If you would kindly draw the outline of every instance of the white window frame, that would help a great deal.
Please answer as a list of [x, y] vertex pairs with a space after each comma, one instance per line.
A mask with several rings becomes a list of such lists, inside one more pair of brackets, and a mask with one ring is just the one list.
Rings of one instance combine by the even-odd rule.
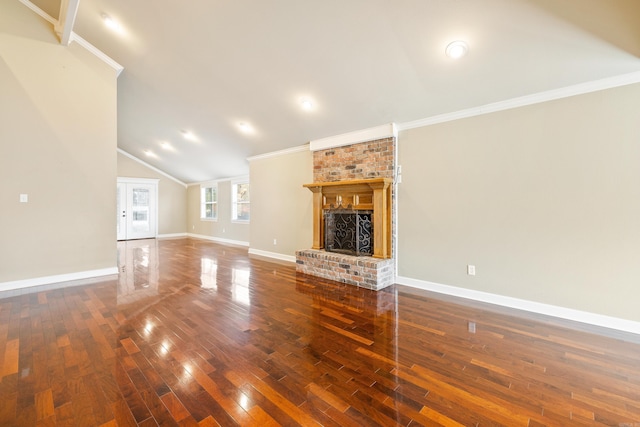
[[[251, 215], [250, 212], [250, 186], [249, 177], [240, 177], [242, 178], [237, 178], [231, 181], [231, 218], [232, 222], [243, 223], [249, 223]], [[240, 201], [239, 203], [237, 200], [237, 187], [242, 184], [245, 184], [249, 185], [249, 200], [244, 202]], [[249, 219], [239, 219], [237, 209], [238, 204], [247, 204], [249, 207]]]
[[[200, 219], [203, 221], [217, 221], [218, 217], [219, 206], [218, 203], [219, 199], [218, 194], [218, 182], [209, 182], [207, 183], [202, 183], [200, 186]], [[205, 202], [205, 191], [210, 188], [214, 189], [215, 200], [211, 202]], [[207, 203], [211, 205], [216, 208], [211, 210], [216, 214], [212, 217], [205, 217]]]

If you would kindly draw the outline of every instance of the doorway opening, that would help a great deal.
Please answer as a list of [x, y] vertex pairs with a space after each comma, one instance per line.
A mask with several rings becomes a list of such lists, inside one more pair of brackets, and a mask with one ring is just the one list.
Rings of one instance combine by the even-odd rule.
[[117, 240], [128, 240], [150, 238], [155, 238], [157, 235], [157, 193], [158, 179], [130, 178], [119, 178], [117, 182]]

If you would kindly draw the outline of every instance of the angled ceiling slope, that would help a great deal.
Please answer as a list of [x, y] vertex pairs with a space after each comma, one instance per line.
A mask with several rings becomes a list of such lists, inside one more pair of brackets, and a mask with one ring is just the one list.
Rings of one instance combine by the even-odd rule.
[[[287, 149], [311, 141], [389, 123], [398, 123], [400, 129], [524, 104], [598, 88], [605, 84], [627, 84], [640, 79], [640, 3], [636, 0], [470, 0], [340, 1], [282, 0], [271, 2], [211, 0], [181, 4], [167, 0], [157, 0], [151, 12], [147, 3], [124, 0], [33, 0], [34, 4], [58, 21], [61, 9], [65, 21], [57, 29], [64, 41], [65, 34], [94, 46], [125, 69], [119, 77], [118, 112], [118, 147], [186, 183], [247, 174], [247, 157]], [[447, 44], [458, 39], [468, 42], [468, 55], [454, 61], [443, 53]], [[107, 15], [121, 24], [121, 32], [113, 33], [101, 20]], [[311, 100], [314, 108], [302, 109], [302, 98]], [[250, 124], [252, 132], [241, 132], [240, 123]], [[69, 10], [78, 5], [74, 21]], [[188, 130], [194, 138], [184, 138]]]

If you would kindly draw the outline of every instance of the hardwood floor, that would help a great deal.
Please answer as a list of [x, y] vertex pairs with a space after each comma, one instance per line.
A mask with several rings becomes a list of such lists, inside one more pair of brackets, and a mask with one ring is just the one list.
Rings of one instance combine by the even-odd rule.
[[119, 244], [121, 273], [118, 279], [0, 299], [0, 426], [168, 426], [297, 425], [364, 426], [373, 425], [554, 426], [585, 425], [640, 426], [640, 344], [581, 331], [504, 310], [494, 311], [438, 298], [426, 292], [399, 286], [376, 292], [296, 274], [294, 266], [249, 257], [246, 250], [193, 239], [131, 241]]

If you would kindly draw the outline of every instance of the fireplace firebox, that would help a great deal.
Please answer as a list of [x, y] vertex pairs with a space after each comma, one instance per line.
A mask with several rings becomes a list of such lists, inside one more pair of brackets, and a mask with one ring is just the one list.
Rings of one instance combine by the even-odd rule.
[[329, 209], [324, 211], [325, 225], [325, 250], [349, 255], [362, 256], [371, 256], [373, 253], [373, 228], [372, 217], [373, 211], [369, 210], [358, 210], [337, 208], [339, 209]]

